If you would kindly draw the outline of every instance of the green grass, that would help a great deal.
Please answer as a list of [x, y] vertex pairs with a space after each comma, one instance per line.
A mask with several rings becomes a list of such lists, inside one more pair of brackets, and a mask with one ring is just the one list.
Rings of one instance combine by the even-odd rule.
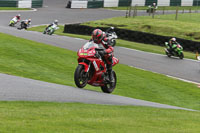
[[22, 8], [10, 7], [0, 7], [0, 10], [32, 10], [29, 8]]
[[[64, 49], [47, 45], [24, 39], [0, 33], [0, 52], [0, 73], [4, 73], [35, 79], [55, 83], [67, 85], [76, 87], [73, 80], [75, 68], [77, 67], [77, 53]], [[118, 95], [141, 99], [150, 101], [172, 105], [194, 109], [200, 110], [200, 89], [196, 85], [169, 78], [163, 75], [141, 70], [126, 66], [125, 65], [120, 64], [113, 68], [116, 71], [118, 79], [117, 87], [114, 93]], [[100, 91], [100, 87], [94, 87], [87, 85], [85, 89], [92, 89], [90, 90]]]
[[[189, 9], [194, 10], [199, 10], [200, 8], [196, 6], [182, 6], [178, 7], [178, 10], [184, 10], [182, 9], [187, 10], [191, 10]], [[159, 5], [157, 10], [176, 10], [177, 8], [177, 6], [161, 6], [163, 7], [160, 6]], [[127, 10], [127, 7], [107, 7], [104, 9], [122, 10]], [[148, 6], [137, 6], [137, 10], [147, 10], [148, 8]], [[131, 8], [133, 9], [136, 7], [134, 6]], [[129, 6], [128, 9], [130, 8]]]
[[41, 133], [45, 132], [46, 133], [65, 132], [72, 133], [80, 132], [95, 133], [110, 133], [115, 132], [120, 133], [124, 132], [129, 133], [198, 133], [200, 130], [200, 113], [188, 111], [163, 109], [145, 107], [123, 106], [99, 105], [93, 105], [73, 103], [55, 103], [33, 102], [0, 102], [0, 131], [4, 133], [8, 133], [12, 132], [21, 133], [34, 132]]
[[196, 13], [191, 13], [189, 14], [179, 14], [178, 16], [178, 20], [175, 20], [175, 16], [174, 14], [170, 15], [156, 15], [154, 19], [153, 20], [151, 16], [140, 16], [133, 18], [118, 17], [107, 19], [100, 20], [87, 22], [82, 24], [82, 25], [86, 25], [94, 27], [108, 27], [113, 26], [117, 28], [126, 29], [137, 31], [139, 31], [156, 34], [159, 35], [177, 37], [191, 40], [200, 41], [200, 24], [199, 26], [200, 18], [200, 14]]
[[[118, 46], [134, 49], [143, 51], [148, 52], [156, 53], [161, 54], [165, 54], [164, 51], [164, 47], [148, 44], [137, 43], [129, 41], [121, 40], [122, 39], [117, 39], [117, 43], [116, 45]], [[88, 40], [92, 37], [91, 36], [81, 35], [65, 33], [63, 33], [64, 29], [64, 26], [59, 25], [60, 29], [55, 32], [55, 34], [64, 36], [68, 36], [72, 37], [85, 39]], [[196, 57], [195, 53], [189, 52], [184, 52], [184, 54], [185, 58], [196, 59]], [[31, 31], [36, 31], [43, 32], [43, 31], [45, 28], [45, 26], [37, 26], [39, 27], [34, 27], [27, 29]]]

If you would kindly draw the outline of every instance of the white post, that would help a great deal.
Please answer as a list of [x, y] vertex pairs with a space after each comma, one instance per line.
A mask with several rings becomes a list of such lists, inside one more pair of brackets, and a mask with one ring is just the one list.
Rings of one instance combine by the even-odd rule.
[[31, 8], [32, 6], [32, 0], [19, 0], [18, 3], [18, 8]]

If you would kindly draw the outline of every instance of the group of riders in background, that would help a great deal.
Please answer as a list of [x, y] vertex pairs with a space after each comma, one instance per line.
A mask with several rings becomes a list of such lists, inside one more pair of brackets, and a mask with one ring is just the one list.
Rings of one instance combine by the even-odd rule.
[[[52, 35], [55, 31], [55, 30], [59, 29], [58, 24], [58, 20], [54, 20], [54, 22], [48, 25], [47, 26], [45, 29], [43, 33], [46, 34]], [[28, 19], [22, 20], [20, 24], [20, 27], [18, 27], [19, 30], [24, 29], [26, 30], [31, 24], [31, 20], [30, 18]], [[9, 26], [13, 27], [18, 23], [19, 23], [21, 19], [21, 15], [19, 14], [15, 16], [10, 20], [9, 25]]]
[[[31, 24], [31, 19], [24, 19], [26, 20], [22, 20], [19, 28], [17, 29], [27, 29], [27, 26], [28, 28]], [[19, 21], [20, 23], [21, 17], [21, 15], [19, 14], [17, 15], [11, 19], [10, 24], [9, 22], [9, 26], [10, 26], [14, 27]]]

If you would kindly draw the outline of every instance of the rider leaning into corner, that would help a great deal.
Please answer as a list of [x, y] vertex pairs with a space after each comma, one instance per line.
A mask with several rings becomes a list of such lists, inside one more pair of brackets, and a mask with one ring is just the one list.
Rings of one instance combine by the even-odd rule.
[[54, 22], [50, 24], [46, 27], [46, 30], [50, 27], [54, 25], [55, 25], [56, 28], [58, 25], [58, 20], [54, 20]]
[[22, 21], [23, 22], [25, 27], [23, 28], [27, 29], [27, 26], [28, 28], [31, 24], [31, 19], [27, 19]]
[[12, 19], [15, 23], [19, 22], [21, 18], [20, 19], [21, 15], [19, 14], [16, 16], [12, 18], [14, 19]]
[[112, 69], [112, 65], [113, 61], [112, 60], [114, 48], [110, 45], [110, 41], [106, 36], [103, 31], [99, 29], [95, 29], [92, 33], [92, 39], [89, 41], [94, 41], [94, 43], [96, 43], [100, 45], [101, 48], [103, 46], [104, 49], [106, 49], [98, 52], [99, 54], [102, 58], [102, 59], [106, 64], [107, 70], [109, 77], [109, 79], [107, 79], [111, 82], [115, 82], [113, 80]]

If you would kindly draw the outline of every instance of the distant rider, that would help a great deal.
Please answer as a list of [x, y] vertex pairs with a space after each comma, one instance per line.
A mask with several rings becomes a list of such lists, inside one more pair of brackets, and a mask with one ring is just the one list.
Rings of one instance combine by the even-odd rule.
[[22, 15], [18, 14], [17, 16], [13, 17], [12, 21], [16, 22], [15, 23], [15, 24], [19, 22], [21, 18], [19, 17]]
[[170, 48], [170, 49], [168, 50], [173, 51], [177, 48], [178, 43], [179, 44], [176, 40], [177, 39], [173, 37], [173, 38], [170, 39], [168, 45]]
[[156, 11], [158, 7], [157, 7], [156, 3], [151, 3], [153, 4], [148, 6], [150, 12], [152, 13]]
[[153, 3], [152, 5], [152, 9], [153, 7], [156, 11], [157, 7], [156, 3]]
[[21, 23], [24, 25], [22, 26], [20, 27], [26, 29], [27, 29], [27, 26], [28, 28], [31, 24], [31, 19], [25, 19], [27, 20], [23, 20]]
[[109, 78], [110, 83], [111, 82], [115, 82], [112, 80], [114, 79], [112, 73], [112, 65], [113, 61], [112, 60], [114, 48], [110, 45], [110, 41], [106, 36], [103, 31], [99, 29], [95, 29], [92, 33], [92, 39], [89, 41], [94, 41], [94, 43], [96, 43], [100, 45], [101, 48], [103, 45], [104, 50], [102, 51], [97, 52], [99, 53], [99, 54], [102, 58], [102, 59], [106, 64], [108, 74]]
[[58, 20], [54, 20], [54, 22], [50, 24], [46, 27], [46, 31], [49, 27], [53, 26], [54, 27], [58, 27]]

